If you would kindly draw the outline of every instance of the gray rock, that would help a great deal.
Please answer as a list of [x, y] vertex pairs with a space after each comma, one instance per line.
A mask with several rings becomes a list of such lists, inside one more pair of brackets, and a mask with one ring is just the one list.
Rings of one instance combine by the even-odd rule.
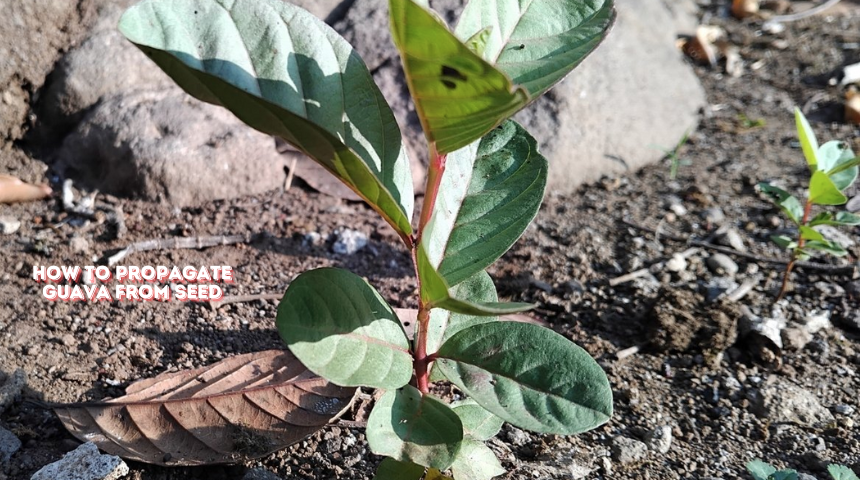
[[742, 338], [749, 336], [756, 336], [761, 339], [770, 341], [777, 349], [783, 349], [783, 344], [781, 332], [786, 328], [786, 321], [783, 317], [777, 316], [763, 318], [746, 311], [741, 317], [738, 323], [738, 328]]
[[0, 414], [10, 405], [17, 400], [27, 382], [26, 373], [21, 369], [17, 369], [10, 377], [6, 379], [4, 384], [0, 388]]
[[849, 201], [846, 205], [846, 207], [847, 211], [852, 212], [856, 212], [860, 211], [860, 195], [857, 195]]
[[834, 418], [830, 411], [822, 406], [815, 394], [784, 380], [779, 380], [773, 384], [762, 387], [753, 406], [758, 415], [768, 419], [771, 423], [792, 423], [800, 426], [814, 428], [821, 428], [834, 422]]
[[808, 474], [802, 473], [798, 473], [798, 480], [817, 480], [816, 477], [813, 476]]
[[702, 211], [701, 215], [703, 219], [712, 224], [722, 224], [726, 219], [724, 212], [718, 207], [713, 207]]
[[[618, 0], [618, 23], [603, 45], [570, 76], [515, 117], [535, 135], [544, 154], [551, 162], [550, 189], [570, 193], [581, 183], [634, 170], [664, 157], [657, 149], [643, 149], [642, 145], [674, 146], [682, 136], [696, 124], [699, 110], [705, 103], [704, 92], [697, 79], [674, 46], [678, 33], [672, 26], [674, 17], [661, 0]], [[335, 28], [353, 44], [374, 72], [374, 76], [404, 130], [408, 150], [412, 158], [426, 162], [423, 135], [400, 70], [400, 61], [388, 34], [387, 0], [365, 0], [355, 3], [343, 20], [336, 23]], [[436, 0], [431, 3], [449, 23], [453, 23], [463, 5], [464, 0]], [[664, 25], [669, 28], [654, 29], [652, 25]], [[637, 89], [629, 89], [631, 82], [637, 85]]]
[[813, 340], [813, 336], [807, 328], [791, 327], [781, 331], [781, 336], [783, 344], [786, 349], [798, 351], [801, 350]]
[[180, 206], [198, 204], [207, 201], [259, 193], [279, 187], [283, 182], [286, 159], [277, 153], [271, 138], [244, 125], [225, 109], [195, 101], [176, 87], [157, 92], [143, 91], [119, 95], [96, 105], [64, 141], [55, 166], [66, 176], [76, 176], [87, 186], [109, 194], [130, 195]]
[[509, 442], [515, 446], [522, 446], [527, 444], [531, 442], [531, 438], [527, 433], [522, 430], [512, 426], [509, 426], [507, 433], [507, 437]]
[[719, 243], [732, 248], [738, 251], [742, 252], [746, 252], [747, 250], [746, 246], [740, 233], [734, 228], [730, 228], [718, 239]]
[[732, 278], [719, 276], [720, 277], [714, 277], [708, 281], [709, 282], [705, 285], [708, 302], [714, 301], [728, 292], [738, 288], [739, 284]]
[[709, 268], [716, 273], [732, 276], [736, 275], [739, 270], [738, 265], [727, 255], [720, 253], [716, 253], [707, 258], [707, 264]]
[[845, 404], [841, 404], [833, 406], [833, 411], [838, 414], [843, 415], [851, 415], [855, 412], [855, 408], [853, 406]]
[[628, 464], [641, 461], [647, 456], [648, 446], [644, 443], [638, 440], [622, 436], [617, 436], [612, 439], [610, 446], [612, 459], [622, 464]]
[[649, 433], [646, 438], [646, 443], [649, 449], [664, 454], [668, 453], [671, 448], [673, 439], [672, 428], [666, 424], [662, 426], [658, 427]]
[[88, 442], [63, 456], [63, 458], [42, 468], [32, 476], [30, 480], [115, 480], [126, 476], [129, 471], [128, 466], [117, 456], [100, 454], [98, 449], [94, 443]]
[[70, 247], [73, 253], [86, 253], [89, 251], [90, 247], [88, 240], [83, 237], [75, 235], [71, 238], [69, 242]]
[[0, 464], [7, 462], [11, 457], [15, 453], [21, 448], [22, 444], [20, 440], [11, 432], [1, 427], [0, 428]]
[[0, 233], [7, 235], [10, 235], [15, 233], [20, 229], [21, 223], [20, 221], [11, 217], [5, 216], [0, 218]]
[[674, 254], [670, 260], [666, 262], [666, 268], [668, 271], [678, 273], [686, 270], [688, 263], [686, 259], [682, 255], [678, 254]]
[[265, 469], [261, 468], [255, 468], [246, 472], [242, 479], [243, 480], [283, 480], [279, 476]]
[[839, 316], [839, 324], [847, 330], [860, 331], [860, 310], [855, 309], [845, 309]]
[[333, 252], [336, 253], [346, 255], [353, 255], [368, 245], [368, 236], [362, 232], [345, 228], [335, 233], [336, 237], [332, 247]]

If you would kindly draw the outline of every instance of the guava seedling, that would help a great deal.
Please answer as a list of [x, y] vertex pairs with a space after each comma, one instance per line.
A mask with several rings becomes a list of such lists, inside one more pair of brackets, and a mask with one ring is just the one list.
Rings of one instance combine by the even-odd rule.
[[860, 216], [844, 211], [837, 212], [821, 211], [813, 216], [815, 206], [837, 206], [846, 204], [849, 199], [844, 193], [857, 179], [860, 160], [845, 143], [833, 140], [820, 146], [813, 131], [803, 113], [799, 109], [795, 111], [796, 123], [799, 141], [810, 171], [806, 200], [802, 201], [784, 190], [768, 183], [760, 183], [759, 188], [784, 214], [798, 229], [796, 236], [782, 235], [771, 236], [772, 241], [792, 254], [784, 275], [783, 280], [777, 299], [781, 300], [787, 292], [791, 272], [797, 261], [804, 261], [816, 253], [830, 254], [836, 256], [844, 256], [848, 253], [841, 245], [826, 238], [816, 227], [827, 226], [860, 226]]
[[[307, 12], [281, 0], [146, 0], [126, 11], [119, 29], [194, 98], [227, 108], [254, 129], [282, 138], [319, 163], [359, 195], [390, 224], [412, 255], [419, 288], [417, 327], [411, 343], [393, 309], [369, 283], [349, 271], [327, 267], [302, 273], [290, 284], [278, 308], [277, 326], [288, 348], [311, 371], [342, 387], [370, 387], [384, 390], [369, 417], [366, 435], [372, 451], [385, 457], [375, 479], [415, 480], [447, 476], [462, 480], [486, 480], [505, 472], [485, 441], [496, 434], [504, 421], [537, 432], [572, 435], [603, 425], [612, 415], [612, 393], [604, 371], [584, 350], [556, 332], [535, 325], [500, 321], [496, 316], [531, 309], [532, 305], [500, 302], [487, 269], [517, 241], [538, 212], [546, 186], [548, 166], [531, 134], [508, 118], [549, 90], [599, 45], [614, 20], [613, 0], [539, 0], [523, 3], [471, 0], [453, 32], [423, 0], [389, 0], [391, 30], [430, 152], [425, 194], [417, 228], [413, 228], [412, 177], [398, 124], [363, 61], [340, 35]], [[430, 379], [450, 381], [469, 399], [449, 404], [430, 394]]]
[[[746, 464], [747, 470], [754, 480], [797, 480], [799, 477], [796, 471], [791, 469], [778, 470], [771, 465], [760, 460], [754, 460]], [[854, 472], [849, 468], [845, 466], [836, 464], [831, 464], [827, 470], [833, 480], [860, 480]]]

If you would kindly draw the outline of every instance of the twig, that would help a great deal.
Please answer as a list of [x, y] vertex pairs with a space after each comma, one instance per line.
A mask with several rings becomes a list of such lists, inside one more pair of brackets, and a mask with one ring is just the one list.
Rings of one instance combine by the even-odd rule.
[[609, 281], [609, 285], [613, 287], [645, 276], [650, 273], [650, 268], [645, 268], [614, 278]]
[[[734, 256], [744, 258], [758, 262], [780, 265], [788, 265], [789, 261], [781, 259], [766, 257], [739, 251], [734, 249], [705, 242], [678, 235], [670, 234], [661, 231], [660, 234], [663, 238], [678, 242], [680, 242]], [[852, 276], [857, 273], [857, 267], [854, 265], [842, 266], [832, 265], [810, 262], [796, 262], [795, 266], [808, 270], [815, 270], [824, 272], [833, 275], [839, 275]], [[627, 220], [622, 220], [622, 223], [627, 226], [645, 232], [656, 234], [656, 230], [651, 228], [636, 224]]]
[[298, 155], [292, 155], [292, 158], [288, 173], [284, 185], [284, 192], [289, 191], [293, 182], [297, 165]]
[[829, 0], [819, 5], [798, 13], [773, 17], [765, 22], [765, 25], [771, 25], [783, 23], [792, 22], [816, 15], [834, 6], [840, 2], [840, 0]]
[[732, 291], [727, 294], [725, 298], [730, 302], [737, 302], [747, 295], [751, 290], [757, 286], [759, 282], [759, 278], [749, 278], [744, 281], [741, 285]]
[[619, 351], [615, 354], [618, 361], [623, 360], [638, 353], [642, 347], [638, 345], [631, 347]]
[[132, 253], [139, 252], [166, 249], [199, 249], [216, 246], [237, 244], [242, 243], [249, 243], [252, 237], [245, 235], [233, 235], [231, 236], [217, 236], [195, 237], [163, 239], [156, 239], [143, 241], [132, 244], [124, 249], [111, 256], [107, 257], [107, 262], [108, 266], [112, 266], [119, 262]]
[[258, 294], [256, 295], [250, 295], [228, 296], [220, 300], [207, 302], [209, 306], [213, 311], [225, 305], [236, 303], [245, 303], [260, 300], [266, 300], [279, 301], [283, 296], [283, 294]]

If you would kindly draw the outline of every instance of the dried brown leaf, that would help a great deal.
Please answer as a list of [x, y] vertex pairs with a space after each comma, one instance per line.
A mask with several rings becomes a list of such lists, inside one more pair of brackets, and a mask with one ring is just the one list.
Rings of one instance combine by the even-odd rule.
[[0, 175], [0, 203], [16, 203], [37, 200], [50, 196], [53, 190], [47, 185], [34, 185], [26, 183], [15, 177], [7, 175]]
[[164, 374], [134, 383], [127, 388], [126, 396], [97, 403], [59, 405], [53, 409], [67, 429], [80, 440], [94, 442], [104, 451], [124, 458], [158, 465], [175, 466], [233, 463], [264, 456], [297, 442], [310, 435], [341, 415], [351, 405], [356, 389], [336, 386], [309, 371], [288, 351], [271, 350], [231, 357], [204, 368]]

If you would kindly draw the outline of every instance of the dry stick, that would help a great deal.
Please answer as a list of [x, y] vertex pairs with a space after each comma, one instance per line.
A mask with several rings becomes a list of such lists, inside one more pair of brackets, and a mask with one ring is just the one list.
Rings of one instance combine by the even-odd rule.
[[212, 236], [147, 240], [135, 243], [107, 258], [108, 266], [113, 266], [131, 253], [165, 249], [199, 249], [216, 246], [237, 244], [242, 243], [249, 243], [252, 237], [245, 235], [232, 235], [230, 236]]
[[289, 191], [293, 182], [294, 177], [297, 166], [297, 156], [293, 155], [291, 163], [289, 168], [289, 172], [286, 178], [284, 186], [284, 192]]
[[209, 306], [213, 311], [225, 305], [236, 303], [243, 303], [262, 300], [280, 301], [284, 294], [257, 294], [255, 295], [246, 295], [230, 296], [224, 297], [220, 300], [207, 302]]
[[840, 0], [828, 0], [828, 1], [804, 11], [798, 13], [773, 17], [765, 22], [765, 23], [770, 25], [795, 21], [816, 15], [834, 6], [840, 2]]
[[[648, 267], [614, 278], [609, 281], [609, 285], [613, 287], [648, 275], [650, 271], [653, 267]], [[694, 255], [699, 252], [699, 248], [691, 248], [679, 254], [682, 258], [686, 259]], [[667, 263], [662, 261], [655, 264], [658, 269], [663, 267]]]
[[[759, 262], [787, 266], [789, 261], [742, 252], [734, 249], [692, 239], [687, 237], [660, 232], [661, 237], [674, 241], [681, 242], [691, 245]], [[857, 272], [856, 265], [840, 266], [809, 262], [795, 262], [795, 266], [808, 270], [814, 270], [824, 272], [828, 274], [835, 275], [854, 276]], [[655, 230], [651, 228], [636, 224], [627, 220], [622, 220], [622, 223], [627, 226], [645, 232], [656, 234]]]

